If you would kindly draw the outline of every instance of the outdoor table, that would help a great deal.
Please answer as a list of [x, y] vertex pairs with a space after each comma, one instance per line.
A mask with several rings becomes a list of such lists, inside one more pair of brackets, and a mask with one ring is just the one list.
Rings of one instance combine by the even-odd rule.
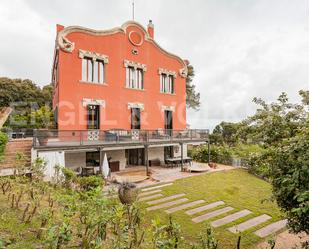
[[[166, 159], [167, 163], [170, 164], [178, 166], [181, 165], [181, 158], [179, 157], [175, 157], [177, 158], [170, 158]], [[187, 157], [183, 157], [183, 163], [186, 163], [184, 164], [189, 163], [191, 166], [192, 158], [188, 157]]]
[[84, 166], [86, 167], [82, 167], [82, 170], [81, 175], [84, 176], [94, 175], [95, 173], [95, 167], [93, 166]]

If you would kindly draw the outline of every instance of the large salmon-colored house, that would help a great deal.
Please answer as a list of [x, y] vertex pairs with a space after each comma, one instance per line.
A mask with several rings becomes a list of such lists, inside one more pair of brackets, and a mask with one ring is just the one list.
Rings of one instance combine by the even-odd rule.
[[186, 148], [188, 143], [205, 142], [208, 138], [206, 130], [186, 130], [186, 89], [187, 61], [161, 48], [154, 38], [154, 26], [150, 20], [147, 29], [135, 21], [129, 21], [119, 27], [108, 30], [97, 30], [76, 26], [64, 27], [58, 24], [52, 73], [52, 80], [54, 87], [53, 106], [57, 127], [54, 131], [38, 130], [35, 135], [34, 152], [38, 156], [45, 158], [48, 162], [47, 175], [52, 176], [55, 163], [78, 170], [101, 165], [105, 153], [109, 159], [111, 171], [118, 171], [130, 166], [145, 165], [148, 171], [148, 163], [165, 164], [166, 160], [177, 157], [185, 159], [187, 155]]

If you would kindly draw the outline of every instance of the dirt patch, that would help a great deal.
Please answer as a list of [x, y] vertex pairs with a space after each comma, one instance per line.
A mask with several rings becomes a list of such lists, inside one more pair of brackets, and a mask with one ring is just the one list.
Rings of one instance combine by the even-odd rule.
[[[301, 243], [307, 241], [309, 241], [309, 235], [304, 234], [304, 233], [296, 235], [288, 232], [289, 231], [284, 231], [276, 236], [275, 238], [276, 240], [276, 244], [274, 249], [286, 249], [291, 248], [295, 246], [300, 246]], [[252, 248], [257, 249], [268, 249], [269, 247], [268, 243], [267, 242], [268, 239], [265, 240], [265, 241]]]

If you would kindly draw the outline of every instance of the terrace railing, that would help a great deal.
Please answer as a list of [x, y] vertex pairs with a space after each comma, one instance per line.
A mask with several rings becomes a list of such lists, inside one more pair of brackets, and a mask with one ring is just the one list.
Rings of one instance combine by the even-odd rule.
[[199, 129], [175, 130], [166, 130], [162, 129], [154, 130], [129, 130], [115, 129], [113, 130], [48, 130], [34, 130], [33, 137], [33, 143], [34, 147], [60, 147], [71, 146], [94, 145], [102, 145], [125, 144], [143, 144], [167, 142], [181, 142], [207, 141], [209, 136], [209, 131], [205, 129], [203, 130]]

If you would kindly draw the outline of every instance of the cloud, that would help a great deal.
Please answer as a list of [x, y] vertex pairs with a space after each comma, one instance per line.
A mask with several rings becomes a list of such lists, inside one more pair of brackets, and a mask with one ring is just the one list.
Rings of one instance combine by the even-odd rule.
[[[269, 101], [275, 100], [282, 91], [286, 91], [294, 102], [298, 99], [297, 94], [298, 90], [308, 88], [309, 70], [309, 2], [305, 0], [292, 1], [286, 0], [241, 0], [233, 1], [197, 0], [193, 1], [177, 0], [162, 1], [164, 0], [135, 0], [136, 20], [145, 25], [151, 18], [155, 25], [155, 38], [162, 47], [190, 61], [194, 67], [196, 75], [194, 80], [201, 95], [202, 106], [200, 112], [188, 111], [188, 122], [195, 128], [212, 128], [222, 120], [237, 121], [253, 113], [255, 108], [251, 101], [255, 95]], [[91, 1], [81, 0], [54, 1], [18, 0], [1, 0], [0, 5], [0, 28], [1, 32], [0, 63], [0, 74], [4, 76], [24, 78], [29, 78], [41, 85], [49, 84], [54, 45], [56, 22], [65, 25], [79, 25], [99, 29], [105, 29], [120, 25], [132, 17], [131, 1], [119, 0], [109, 1], [95, 0]]]

